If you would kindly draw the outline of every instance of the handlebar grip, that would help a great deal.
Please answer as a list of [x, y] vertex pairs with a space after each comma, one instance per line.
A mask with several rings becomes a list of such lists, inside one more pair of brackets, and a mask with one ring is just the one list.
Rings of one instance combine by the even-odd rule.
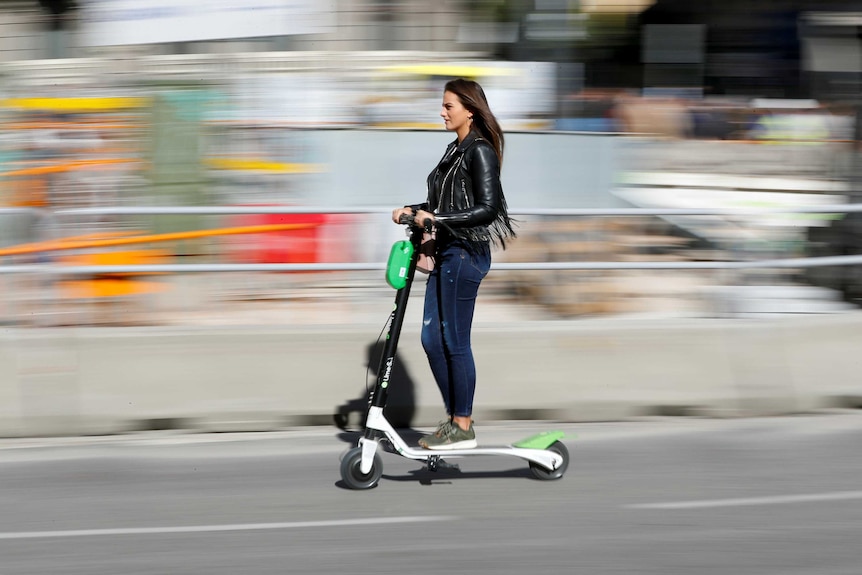
[[[399, 224], [412, 225], [416, 225], [416, 220], [414, 215], [410, 214], [402, 214], [399, 218]], [[433, 220], [430, 218], [426, 218], [422, 223], [422, 228], [427, 232], [431, 232], [433, 228]]]

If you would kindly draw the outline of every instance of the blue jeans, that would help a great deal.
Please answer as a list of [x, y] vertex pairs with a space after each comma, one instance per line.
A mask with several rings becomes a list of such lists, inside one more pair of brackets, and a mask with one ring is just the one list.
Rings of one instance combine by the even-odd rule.
[[426, 290], [421, 341], [427, 356], [431, 370], [442, 395], [447, 412], [451, 416], [471, 416], [476, 379], [476, 371], [471, 345], [471, 330], [476, 298], [481, 281], [488, 273], [491, 263], [490, 247], [486, 245], [470, 249], [461, 242], [453, 241], [440, 247], [436, 257], [435, 267], [429, 275]]

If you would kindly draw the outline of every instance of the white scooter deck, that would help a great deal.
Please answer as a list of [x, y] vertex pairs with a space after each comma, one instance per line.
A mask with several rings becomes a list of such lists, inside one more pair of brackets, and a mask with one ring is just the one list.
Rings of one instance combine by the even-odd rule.
[[[409, 446], [400, 436], [383, 415], [382, 410], [371, 407], [366, 424], [368, 428], [383, 432], [397, 453], [407, 458], [417, 460], [427, 460], [431, 458], [449, 458], [488, 455], [509, 455], [533, 462], [553, 471], [560, 467], [564, 462], [561, 455], [549, 450], [523, 447], [518, 447], [514, 445], [481, 447], [461, 449], [435, 450]], [[379, 441], [362, 438], [359, 443], [363, 448], [363, 454], [367, 450], [369, 459], [376, 452]]]

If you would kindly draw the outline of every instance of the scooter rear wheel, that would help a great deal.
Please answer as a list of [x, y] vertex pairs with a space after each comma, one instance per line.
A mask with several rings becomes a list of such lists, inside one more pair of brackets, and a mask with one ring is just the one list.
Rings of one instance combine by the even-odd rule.
[[546, 449], [558, 454], [564, 459], [560, 466], [553, 470], [549, 470], [542, 466], [534, 462], [530, 462], [530, 469], [534, 477], [541, 480], [553, 480], [561, 478], [564, 474], [568, 466], [569, 460], [569, 454], [565, 445], [561, 441], [556, 441]]
[[360, 468], [362, 456], [362, 447], [355, 447], [348, 452], [342, 460], [340, 468], [341, 476], [345, 484], [351, 489], [359, 490], [368, 489], [375, 487], [382, 475], [382, 460], [379, 454], [375, 453], [371, 469], [367, 474], [363, 474]]

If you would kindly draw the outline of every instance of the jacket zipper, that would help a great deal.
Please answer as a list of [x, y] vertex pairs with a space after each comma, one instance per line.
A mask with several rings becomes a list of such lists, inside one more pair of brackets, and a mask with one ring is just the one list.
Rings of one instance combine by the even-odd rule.
[[469, 208], [471, 207], [471, 203], [467, 193], [466, 186], [466, 182], [462, 177], [461, 182], [461, 189], [464, 199], [464, 203], [465, 207]]
[[[463, 155], [456, 160], [447, 172], [443, 179], [441, 187], [441, 196], [438, 203], [438, 209], [442, 208], [443, 192], [446, 188], [446, 182], [447, 178], [450, 178], [459, 167], [463, 159]], [[449, 189], [450, 191], [450, 200], [449, 211], [454, 211], [454, 177], [452, 177]]]

